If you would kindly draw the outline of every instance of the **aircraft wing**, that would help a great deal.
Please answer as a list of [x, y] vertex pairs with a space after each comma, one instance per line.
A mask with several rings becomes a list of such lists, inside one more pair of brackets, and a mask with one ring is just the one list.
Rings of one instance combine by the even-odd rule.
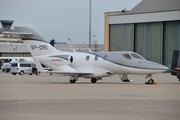
[[83, 72], [69, 71], [70, 72], [66, 71], [52, 71], [44, 70], [41, 65], [37, 58], [33, 57], [33, 59], [35, 63], [37, 68], [40, 72], [53, 73], [67, 75], [71, 76], [76, 75], [91, 75], [95, 73], [87, 72]]

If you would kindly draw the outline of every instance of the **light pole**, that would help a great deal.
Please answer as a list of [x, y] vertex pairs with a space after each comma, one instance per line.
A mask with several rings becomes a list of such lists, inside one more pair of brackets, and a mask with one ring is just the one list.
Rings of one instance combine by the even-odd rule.
[[69, 46], [69, 52], [72, 48], [72, 41], [69, 37], [68, 39], [71, 43]]
[[89, 2], [89, 48], [91, 48], [91, 0]]
[[71, 43], [72, 45], [72, 41], [69, 37], [68, 39]]
[[93, 45], [95, 43], [95, 39], [94, 39], [96, 35], [92, 35], [93, 37]]

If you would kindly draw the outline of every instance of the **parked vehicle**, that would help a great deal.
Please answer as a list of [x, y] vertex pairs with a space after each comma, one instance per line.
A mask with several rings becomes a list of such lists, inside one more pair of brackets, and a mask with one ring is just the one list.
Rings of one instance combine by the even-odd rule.
[[16, 63], [11, 63], [11, 72], [13, 75], [20, 74], [20, 75], [27, 74], [31, 75], [34, 74], [39, 75], [40, 73], [37, 69], [35, 64], [31, 63], [23, 62], [14, 62]]
[[2, 67], [1, 65], [2, 72], [9, 72], [11, 68], [11, 63], [3, 63]]

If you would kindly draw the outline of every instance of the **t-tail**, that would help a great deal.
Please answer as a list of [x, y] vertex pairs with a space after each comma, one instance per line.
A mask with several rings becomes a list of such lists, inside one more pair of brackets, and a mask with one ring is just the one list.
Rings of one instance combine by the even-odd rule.
[[47, 55], [52, 54], [58, 52], [56, 49], [47, 42], [42, 40], [33, 40], [29, 38], [27, 39], [22, 38], [24, 39], [22, 39], [24, 43], [27, 47], [30, 52], [31, 52], [32, 56], [34, 56]]
[[57, 49], [56, 49], [46, 41], [34, 31], [32, 29], [25, 27], [24, 26], [24, 30], [32, 33], [33, 34], [28, 34], [22, 35], [22, 39], [24, 43], [27, 47], [30, 52], [31, 52], [32, 56], [48, 55], [51, 54], [59, 52]]

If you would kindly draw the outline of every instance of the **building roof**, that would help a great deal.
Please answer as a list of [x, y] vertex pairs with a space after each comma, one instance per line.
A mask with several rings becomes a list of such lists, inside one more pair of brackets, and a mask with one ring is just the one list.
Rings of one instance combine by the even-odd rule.
[[141, 2], [132, 9], [129, 13], [142, 13], [153, 12], [168, 11], [180, 10], [180, 0], [142, 0], [142, 2]]

